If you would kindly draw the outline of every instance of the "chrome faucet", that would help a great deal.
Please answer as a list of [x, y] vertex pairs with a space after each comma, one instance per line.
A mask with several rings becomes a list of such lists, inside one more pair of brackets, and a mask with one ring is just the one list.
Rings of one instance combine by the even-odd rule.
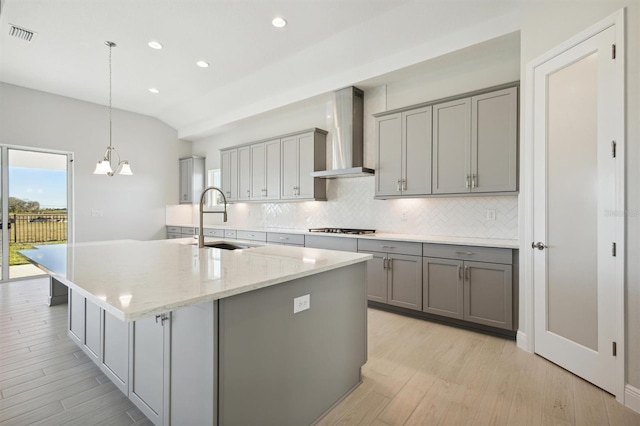
[[[198, 247], [203, 249], [204, 245], [203, 222], [203, 217], [204, 213], [223, 213], [223, 221], [227, 223], [227, 201], [223, 191], [217, 187], [212, 186], [204, 189], [202, 193], [200, 198], [199, 209], [199, 230]], [[216, 190], [222, 195], [224, 203], [224, 212], [216, 211], [204, 211], [204, 202], [206, 193], [211, 190]]]

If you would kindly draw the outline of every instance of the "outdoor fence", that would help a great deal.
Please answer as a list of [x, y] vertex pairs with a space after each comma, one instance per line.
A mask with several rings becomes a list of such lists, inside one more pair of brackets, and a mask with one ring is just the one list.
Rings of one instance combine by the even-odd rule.
[[9, 214], [9, 233], [10, 241], [16, 243], [34, 243], [60, 241], [65, 241], [67, 238], [67, 214]]

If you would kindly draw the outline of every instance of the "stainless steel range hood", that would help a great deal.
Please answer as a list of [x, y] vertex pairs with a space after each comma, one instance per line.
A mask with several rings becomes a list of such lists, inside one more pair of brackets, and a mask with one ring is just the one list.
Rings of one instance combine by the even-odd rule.
[[331, 179], [338, 178], [369, 176], [374, 175], [374, 170], [363, 166], [363, 91], [355, 87], [348, 87], [334, 92], [333, 114], [335, 126], [332, 130], [332, 170], [312, 172], [311, 177]]

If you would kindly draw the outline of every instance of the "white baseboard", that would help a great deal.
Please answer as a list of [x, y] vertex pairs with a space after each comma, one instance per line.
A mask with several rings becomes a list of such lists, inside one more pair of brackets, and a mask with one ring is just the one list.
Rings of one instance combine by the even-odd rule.
[[631, 385], [627, 384], [625, 387], [625, 406], [639, 413], [640, 413], [640, 389], [637, 388]]
[[532, 351], [530, 350], [526, 336], [526, 334], [520, 330], [518, 330], [516, 336], [516, 342], [518, 347], [523, 350], [531, 353]]

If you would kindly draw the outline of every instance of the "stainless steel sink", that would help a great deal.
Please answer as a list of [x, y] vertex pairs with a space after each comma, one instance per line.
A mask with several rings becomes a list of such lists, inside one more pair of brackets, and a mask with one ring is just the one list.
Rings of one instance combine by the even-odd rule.
[[226, 242], [221, 242], [215, 241], [217, 242], [206, 242], [204, 243], [204, 247], [215, 248], [226, 250], [246, 249], [254, 246], [249, 245]]

